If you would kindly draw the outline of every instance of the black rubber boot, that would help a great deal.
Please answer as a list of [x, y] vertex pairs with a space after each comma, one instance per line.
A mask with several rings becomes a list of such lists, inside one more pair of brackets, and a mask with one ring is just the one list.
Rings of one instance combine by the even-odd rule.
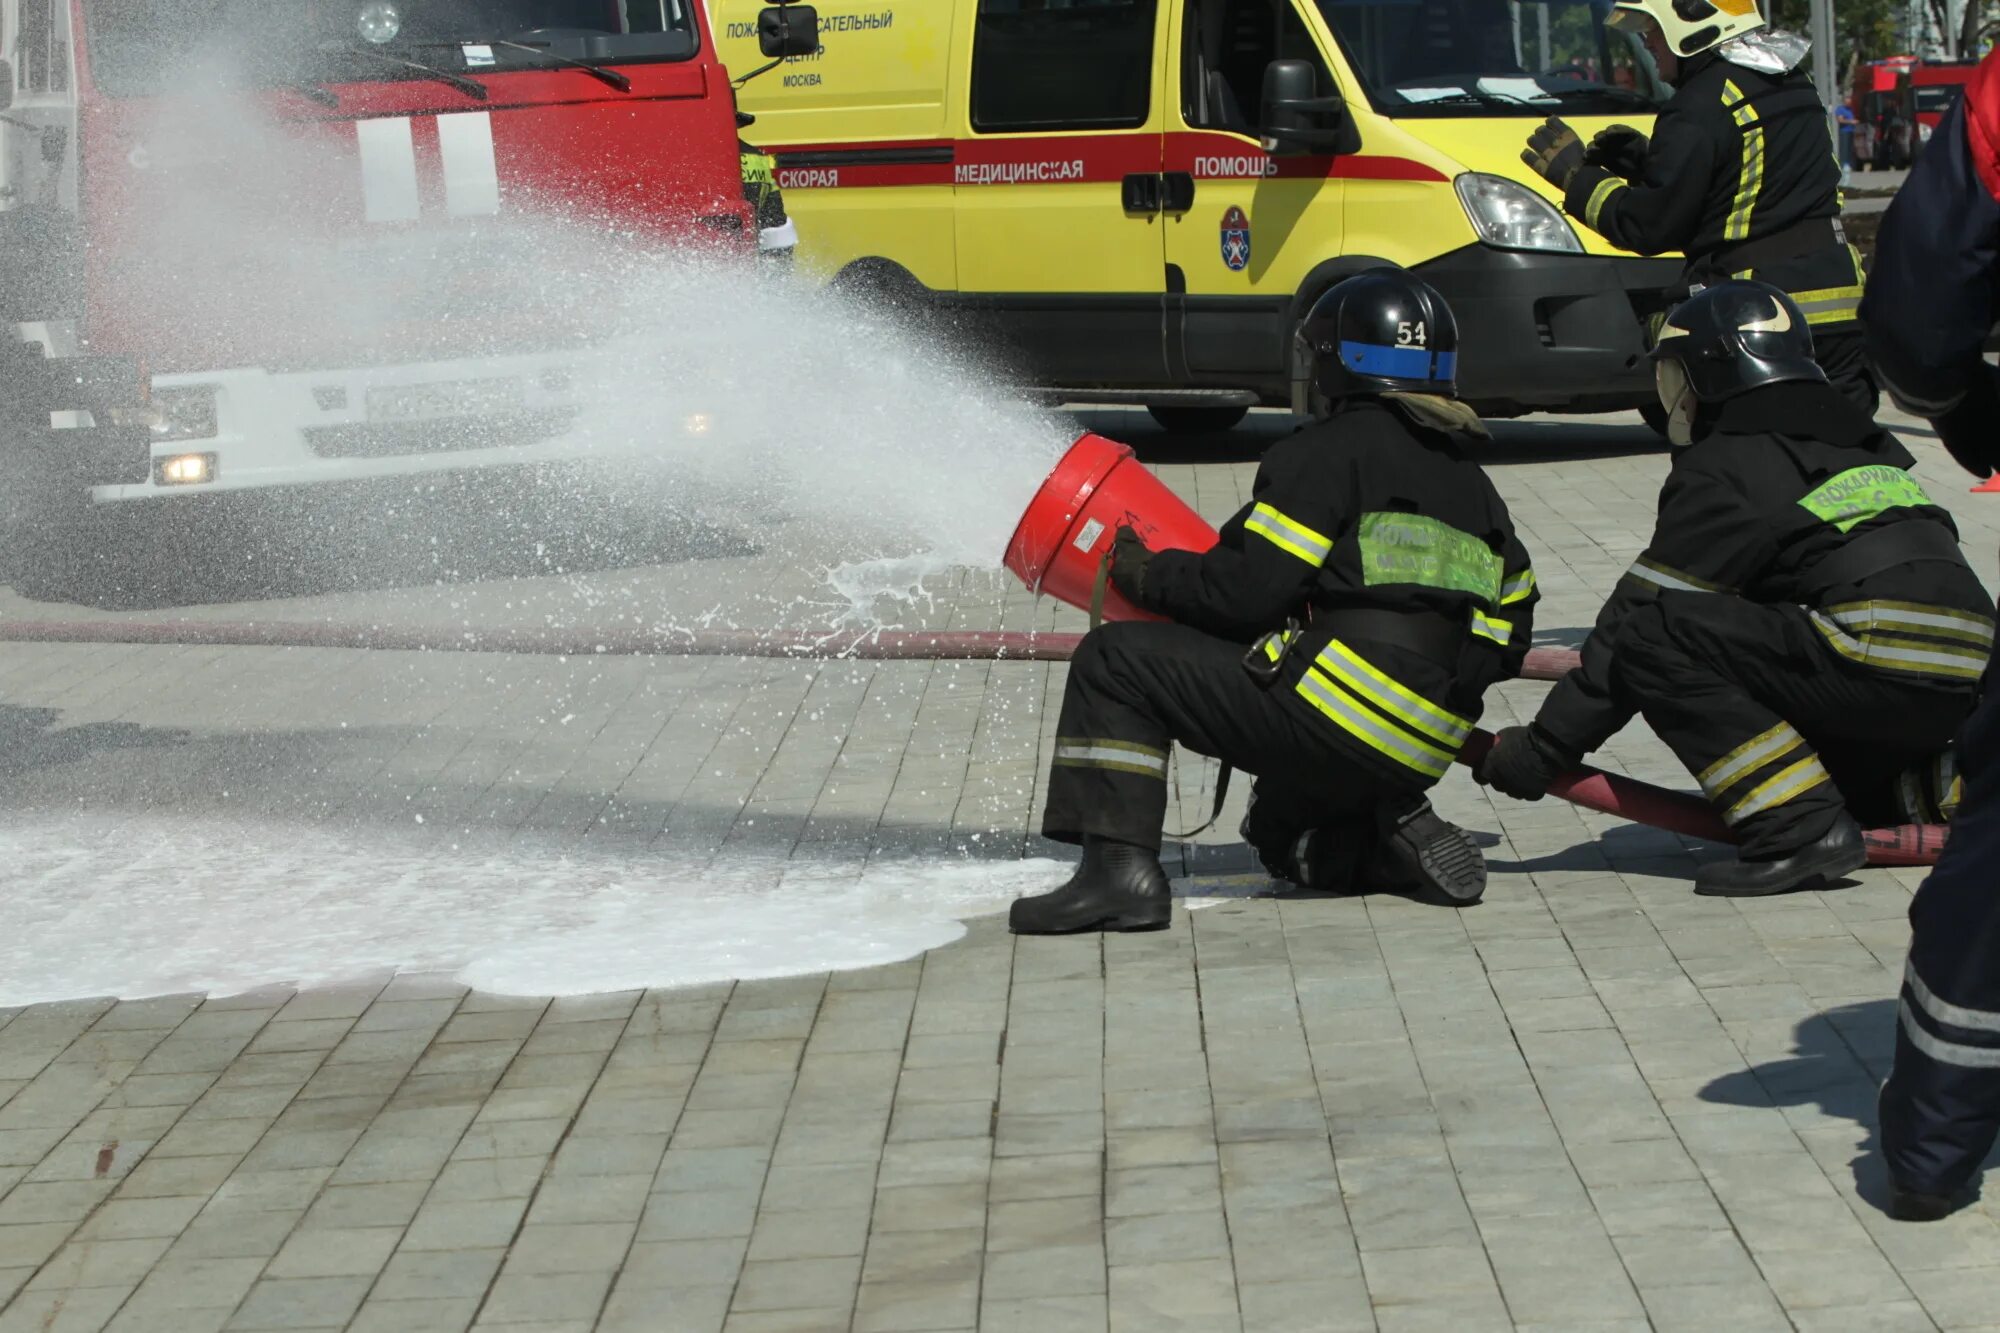
[[1481, 900], [1487, 883], [1487, 868], [1482, 851], [1469, 834], [1438, 815], [1427, 799], [1418, 798], [1414, 804], [1387, 804], [1378, 811], [1379, 842], [1369, 871], [1391, 886], [1412, 891], [1457, 908], [1474, 904]]
[[1170, 886], [1156, 852], [1148, 848], [1091, 835], [1083, 836], [1083, 860], [1070, 880], [1050, 893], [1018, 899], [1010, 908], [1010, 929], [1017, 934], [1065, 934], [1096, 930], [1135, 931], [1163, 929], [1171, 922]]
[[1965, 1200], [1958, 1197], [1906, 1189], [1892, 1182], [1890, 1186], [1887, 1211], [1894, 1220], [1909, 1222], [1928, 1222], [1941, 1220], [1955, 1211]]
[[1699, 895], [1737, 897], [1766, 896], [1821, 887], [1829, 880], [1862, 868], [1866, 863], [1866, 850], [1860, 826], [1844, 811], [1821, 838], [1789, 856], [1765, 861], [1732, 860], [1703, 866], [1697, 873], [1695, 892]]

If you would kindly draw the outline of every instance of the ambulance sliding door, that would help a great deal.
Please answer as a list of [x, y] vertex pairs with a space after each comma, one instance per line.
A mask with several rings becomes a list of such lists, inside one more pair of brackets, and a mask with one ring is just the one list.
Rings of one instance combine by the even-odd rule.
[[1321, 97], [1337, 92], [1320, 39], [1293, 0], [1173, 0], [1179, 12], [1173, 35], [1177, 72], [1166, 152], [1167, 179], [1184, 181], [1190, 205], [1167, 220], [1165, 257], [1185, 294], [1170, 299], [1170, 335], [1184, 347], [1188, 368], [1195, 373], [1276, 375], [1288, 365], [1289, 308], [1305, 277], [1319, 262], [1342, 253], [1343, 182], [1334, 177], [1334, 158], [1325, 154], [1269, 156], [1257, 136], [1264, 74], [1272, 60], [1306, 61], [1314, 67]]
[[1146, 386], [1164, 383], [1162, 215], [1158, 206], [1164, 122], [1158, 56], [1170, 0], [967, 0], [960, 19], [973, 28], [958, 41], [953, 91], [963, 114], [954, 167], [959, 287], [969, 315], [1011, 343], [1026, 374], [1053, 381]]

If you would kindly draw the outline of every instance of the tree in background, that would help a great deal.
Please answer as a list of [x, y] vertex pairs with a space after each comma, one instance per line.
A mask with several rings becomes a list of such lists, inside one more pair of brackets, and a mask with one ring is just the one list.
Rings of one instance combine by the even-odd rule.
[[[1903, 0], [1835, 0], [1834, 23], [1841, 88], [1851, 88], [1856, 67], [1862, 61], [1899, 53], [1899, 20], [1907, 8]], [[1773, 13], [1773, 26], [1802, 35], [1811, 34], [1810, 0], [1776, 0], [1766, 8]], [[1975, 2], [1967, 8], [1983, 8]]]

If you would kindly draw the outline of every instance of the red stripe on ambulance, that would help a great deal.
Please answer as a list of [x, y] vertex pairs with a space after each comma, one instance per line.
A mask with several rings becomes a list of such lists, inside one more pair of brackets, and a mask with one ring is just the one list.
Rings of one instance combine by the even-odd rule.
[[[1235, 136], [1181, 130], [1160, 137], [1136, 134], [1027, 136], [1010, 138], [902, 141], [860, 141], [788, 145], [775, 149], [780, 189], [837, 189], [949, 184], [972, 187], [999, 185], [1117, 183], [1129, 175], [1182, 170], [1202, 180], [1315, 179], [1374, 179], [1441, 182], [1449, 179], [1441, 170], [1411, 159], [1384, 155], [1274, 157], [1247, 147]], [[918, 154], [930, 160], [897, 161]]]

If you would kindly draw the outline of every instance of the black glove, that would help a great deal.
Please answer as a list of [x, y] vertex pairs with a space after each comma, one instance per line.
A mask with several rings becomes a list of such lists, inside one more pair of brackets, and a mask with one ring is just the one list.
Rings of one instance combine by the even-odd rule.
[[1542, 799], [1556, 779], [1578, 767], [1580, 758], [1567, 753], [1564, 747], [1538, 725], [1506, 727], [1496, 734], [1494, 745], [1474, 768], [1474, 780], [1518, 799], [1532, 801]]
[[1976, 477], [1985, 478], [2000, 465], [2000, 370], [1982, 362], [1974, 374], [1962, 399], [1950, 412], [1931, 421], [1939, 438], [1953, 458]]
[[1135, 606], [1150, 609], [1144, 597], [1144, 582], [1146, 570], [1153, 554], [1145, 545], [1132, 527], [1123, 524], [1117, 531], [1111, 551], [1110, 583]]
[[1626, 181], [1638, 180], [1644, 173], [1650, 142], [1645, 134], [1629, 126], [1614, 125], [1600, 131], [1594, 136], [1584, 154], [1585, 164], [1599, 167]]
[[1566, 191], [1571, 180], [1585, 163], [1585, 148], [1581, 139], [1561, 118], [1552, 116], [1529, 136], [1527, 149], [1522, 153], [1522, 161], [1559, 189]]

